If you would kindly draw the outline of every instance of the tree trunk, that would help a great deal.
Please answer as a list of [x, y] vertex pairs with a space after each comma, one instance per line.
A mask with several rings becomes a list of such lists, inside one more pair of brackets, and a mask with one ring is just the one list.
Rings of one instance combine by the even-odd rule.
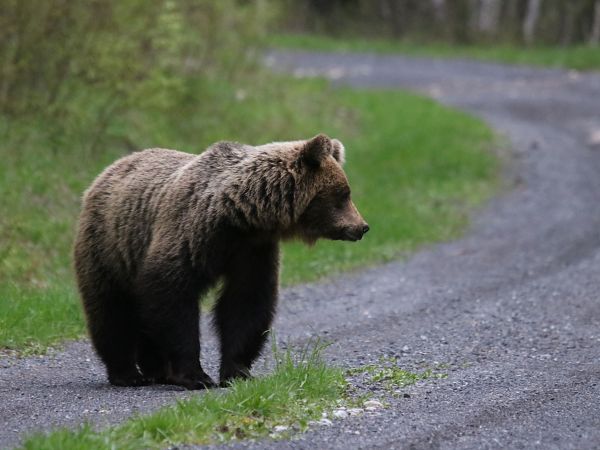
[[497, 33], [498, 25], [502, 4], [502, 0], [479, 0], [479, 7], [478, 28], [480, 32], [491, 34]]
[[535, 30], [538, 20], [541, 7], [542, 0], [529, 0], [527, 6], [527, 11], [523, 25], [523, 38], [524, 42], [528, 45], [532, 43], [535, 37]]
[[472, 12], [473, 0], [453, 0], [447, 3], [446, 13], [447, 15], [447, 24], [450, 38], [454, 43], [466, 44], [471, 41], [473, 27], [472, 26], [473, 18], [474, 14]]
[[594, 18], [591, 33], [589, 40], [589, 44], [593, 46], [597, 46], [600, 42], [600, 0], [596, 0], [595, 3], [594, 14]]
[[404, 27], [404, 16], [403, 5], [398, 1], [392, 0], [388, 2], [390, 11], [391, 24], [391, 28], [392, 34], [395, 38], [400, 38], [403, 34], [405, 30]]
[[481, 6], [480, 5], [480, 0], [467, 0], [465, 5], [466, 9], [467, 21], [469, 29], [469, 36], [473, 36], [479, 29], [479, 19]]
[[572, 44], [575, 30], [576, 12], [579, 5], [569, 0], [564, 0], [563, 7], [564, 12], [561, 30], [560, 44], [563, 46], [567, 46]]
[[445, 0], [431, 0], [432, 8], [433, 6], [434, 16], [435, 18], [438, 23], [442, 23], [446, 18], [446, 14], [445, 7], [446, 9]]

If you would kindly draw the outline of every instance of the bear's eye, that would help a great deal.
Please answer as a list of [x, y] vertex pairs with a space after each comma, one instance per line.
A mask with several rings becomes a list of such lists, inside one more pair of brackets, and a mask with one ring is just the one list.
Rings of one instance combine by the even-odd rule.
[[336, 207], [342, 209], [343, 208], [349, 200], [350, 196], [350, 191], [342, 191], [336, 195], [336, 201], [335, 199]]

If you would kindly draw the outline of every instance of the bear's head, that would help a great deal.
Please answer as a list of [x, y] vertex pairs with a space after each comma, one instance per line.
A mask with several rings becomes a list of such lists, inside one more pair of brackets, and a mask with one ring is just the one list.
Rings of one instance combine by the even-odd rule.
[[320, 134], [309, 140], [302, 142], [297, 149], [296, 165], [299, 175], [300, 183], [304, 185], [300, 191], [308, 194], [302, 202], [302, 209], [299, 213], [295, 226], [295, 234], [311, 245], [319, 238], [354, 241], [360, 240], [369, 229], [368, 225], [361, 216], [351, 199], [351, 192], [347, 177], [342, 167], [345, 160], [345, 149], [340, 141]]

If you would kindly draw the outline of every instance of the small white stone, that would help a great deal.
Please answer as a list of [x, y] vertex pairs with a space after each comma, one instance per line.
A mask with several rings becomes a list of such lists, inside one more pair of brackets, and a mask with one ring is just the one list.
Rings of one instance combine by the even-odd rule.
[[378, 411], [376, 410], [379, 408], [373, 407], [367, 407], [366, 406], [365, 411], [370, 412]]
[[589, 139], [589, 144], [592, 145], [596, 145], [600, 144], [600, 129], [595, 129], [590, 132]]
[[334, 418], [344, 418], [348, 417], [348, 413], [346, 410], [338, 409], [336, 410], [334, 410], [332, 414]]
[[363, 409], [359, 408], [350, 408], [346, 411], [348, 412], [350, 416], [356, 416], [361, 414], [365, 411]]
[[318, 424], [324, 426], [332, 426], [333, 424], [331, 420], [325, 418], [318, 420]]
[[376, 400], [368, 400], [363, 403], [363, 404], [365, 407], [366, 408], [373, 408], [377, 409], [379, 408], [383, 408], [383, 404], [380, 402]]
[[345, 71], [343, 68], [337, 67], [333, 67], [335, 68], [329, 69], [327, 74], [331, 79], [336, 80], [341, 78], [345, 75]]
[[282, 425], [278, 425], [274, 427], [274, 432], [276, 433], [280, 433], [288, 430], [289, 428], [288, 426]]

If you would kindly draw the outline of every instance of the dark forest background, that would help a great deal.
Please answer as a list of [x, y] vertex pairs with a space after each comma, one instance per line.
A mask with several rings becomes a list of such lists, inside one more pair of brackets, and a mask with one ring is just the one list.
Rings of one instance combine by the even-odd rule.
[[566, 45], [586, 43], [597, 46], [600, 41], [600, 0], [285, 0], [284, 29], [299, 32], [308, 32], [342, 36], [390, 37], [423, 41], [445, 41], [462, 44], [497, 42], [554, 45]]

